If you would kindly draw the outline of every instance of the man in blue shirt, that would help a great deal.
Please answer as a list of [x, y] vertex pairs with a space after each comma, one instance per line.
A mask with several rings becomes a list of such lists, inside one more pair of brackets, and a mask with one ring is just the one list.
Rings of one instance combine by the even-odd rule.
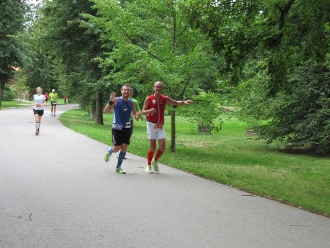
[[116, 168], [116, 172], [120, 174], [127, 174], [123, 169], [122, 171], [121, 165], [126, 154], [127, 148], [130, 142], [131, 127], [130, 120], [132, 114], [135, 119], [139, 118], [136, 110], [136, 106], [135, 102], [130, 99], [130, 85], [126, 84], [121, 87], [121, 97], [115, 97], [116, 93], [112, 92], [110, 95], [110, 99], [104, 109], [104, 113], [107, 113], [113, 110], [112, 134], [113, 146], [109, 147], [104, 159], [107, 163], [109, 161], [111, 154], [120, 151]]

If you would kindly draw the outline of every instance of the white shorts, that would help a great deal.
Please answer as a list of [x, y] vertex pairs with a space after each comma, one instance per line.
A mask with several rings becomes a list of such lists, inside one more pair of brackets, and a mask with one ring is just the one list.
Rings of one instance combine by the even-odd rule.
[[164, 125], [162, 125], [162, 128], [156, 128], [158, 124], [150, 122], [147, 121], [147, 129], [148, 139], [157, 139], [157, 140], [161, 139], [165, 139], [166, 137], [164, 127]]

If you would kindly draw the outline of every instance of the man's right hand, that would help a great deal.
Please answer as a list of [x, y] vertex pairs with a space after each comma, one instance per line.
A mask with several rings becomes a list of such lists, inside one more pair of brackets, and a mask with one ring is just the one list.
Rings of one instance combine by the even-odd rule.
[[115, 99], [116, 93], [115, 92], [111, 92], [110, 94], [110, 98], [109, 99], [114, 102], [116, 98]]

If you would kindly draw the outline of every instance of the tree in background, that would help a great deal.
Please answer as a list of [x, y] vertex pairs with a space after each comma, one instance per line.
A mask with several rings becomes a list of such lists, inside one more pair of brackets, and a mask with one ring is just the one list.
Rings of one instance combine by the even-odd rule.
[[308, 150], [318, 154], [330, 154], [330, 90], [330, 69], [322, 63], [309, 62], [304, 66], [297, 67], [293, 77], [289, 79], [290, 89], [278, 93], [276, 98], [272, 98], [272, 105], [271, 109], [273, 118], [266, 124], [259, 127], [259, 132], [262, 138], [266, 139], [269, 143], [275, 141], [280, 141], [285, 143], [287, 149], [291, 149], [295, 148], [301, 150]]
[[41, 36], [42, 33], [39, 26], [37, 22], [35, 24], [28, 27], [18, 36], [22, 44], [23, 50], [23, 68], [20, 72], [20, 77], [25, 79], [25, 84], [28, 88], [30, 92], [35, 92], [35, 90], [38, 86], [42, 87], [43, 91], [50, 92], [54, 88], [58, 90], [58, 83], [55, 77], [55, 58], [42, 41]]
[[0, 2], [0, 107], [6, 83], [13, 78], [15, 69], [22, 66], [22, 61], [21, 46], [19, 42], [16, 37], [19, 32], [23, 30], [24, 26], [24, 20], [25, 14], [28, 10], [28, 5], [22, 0], [8, 0]]
[[89, 111], [96, 124], [103, 124], [103, 97], [104, 87], [102, 78], [104, 70], [100, 68], [94, 58], [103, 56], [103, 49], [101, 45], [99, 30], [90, 25], [86, 25], [80, 14], [85, 13], [95, 15], [96, 11], [91, 8], [92, 6], [88, 0], [79, 0], [75, 1], [69, 0], [54, 0], [52, 1], [46, 1], [40, 9], [41, 17], [38, 21], [38, 25], [41, 30], [39, 37], [48, 56], [52, 58], [55, 63], [54, 73], [59, 87], [58, 92], [66, 91], [62, 93], [74, 99], [83, 106], [92, 106]]
[[[321, 112], [327, 118], [325, 109], [327, 105], [323, 97], [329, 96], [323, 84], [327, 84], [328, 70], [327, 57], [329, 53], [328, 26], [330, 11], [330, 0], [318, 1], [288, 0], [258, 0], [254, 1], [244, 0], [240, 1], [224, 0], [215, 4], [205, 1], [196, 2], [186, 11], [191, 11], [191, 25], [203, 30], [212, 40], [213, 48], [218, 54], [223, 54], [225, 61], [224, 66], [219, 65], [219, 80], [222, 85], [221, 89], [229, 90], [238, 101], [242, 116], [247, 120], [253, 120], [257, 123], [264, 123], [259, 129], [260, 137], [270, 142], [277, 141], [282, 141], [292, 147], [301, 148], [302, 145], [315, 151], [328, 152], [325, 148], [328, 143], [326, 135], [328, 123], [319, 119]], [[307, 122], [313, 123], [314, 132], [309, 132]], [[303, 100], [299, 102], [296, 92], [300, 94]], [[293, 110], [301, 115], [292, 114]], [[315, 122], [311, 120], [312, 115], [314, 120], [319, 120]]]
[[[108, 1], [93, 0], [98, 11], [98, 16], [89, 16], [91, 24], [96, 24], [102, 31], [102, 40], [106, 46], [114, 45], [114, 50], [108, 53], [106, 58], [98, 60], [103, 68], [111, 68], [111, 72], [107, 77], [112, 87], [126, 83], [133, 83], [133, 87], [147, 94], [152, 93], [154, 81], [162, 81], [164, 85], [164, 93], [177, 100], [193, 95], [199, 84], [198, 79], [211, 78], [210, 71], [213, 63], [209, 55], [211, 48], [209, 41], [199, 30], [190, 28], [187, 16], [181, 10], [186, 1], [159, 1], [155, 0], [149, 1], [140, 0], [119, 2], [114, 0]], [[171, 151], [175, 151], [175, 108], [171, 108]]]
[[330, 153], [327, 122], [328, 114], [326, 110], [329, 106], [325, 99], [329, 97], [327, 89], [329, 72], [329, 68], [326, 64], [329, 45], [327, 27], [330, 16], [329, 1], [308, 2], [299, 0], [291, 0], [289, 1], [276, 1], [264, 2], [262, 12], [256, 19], [255, 26], [259, 33], [261, 40], [258, 51], [251, 57], [249, 67], [245, 67], [248, 76], [247, 80], [242, 80], [240, 89], [242, 94], [241, 105], [246, 116], [252, 116], [260, 120], [268, 120], [259, 129], [260, 137], [270, 142], [277, 141], [283, 142], [287, 148], [310, 149], [318, 153]]
[[[278, 140], [294, 146], [303, 144], [318, 151], [317, 144], [323, 144], [320, 150], [325, 151], [327, 123], [321, 120], [317, 121], [318, 128], [314, 127], [317, 132], [310, 132], [300, 127], [316, 113], [323, 113], [326, 104], [318, 104], [319, 97], [305, 98], [321, 108], [312, 108], [307, 104], [302, 108], [295, 99], [295, 92], [302, 91], [308, 96], [316, 91], [320, 92], [319, 96], [328, 95], [321, 83], [327, 81], [329, 65], [329, 38], [330, 0], [317, 1], [289, 0], [232, 0], [212, 1], [206, 0], [166, 1], [150, 1], [134, 0], [120, 1], [84, 0], [68, 1], [52, 0], [45, 3], [42, 13], [40, 38], [56, 64], [54, 77], [60, 82], [59, 87], [65, 87], [78, 97], [78, 102], [88, 105], [93, 105], [93, 99], [97, 99], [95, 106], [99, 106], [97, 113], [101, 115], [102, 95], [107, 94], [110, 89], [119, 89], [122, 84], [130, 83], [142, 103], [144, 97], [152, 92], [152, 85], [156, 80], [164, 81], [164, 93], [177, 100], [195, 96], [198, 101], [206, 103], [207, 97], [224, 102], [226, 94], [238, 104], [241, 114], [245, 119], [264, 124], [259, 130], [260, 136], [270, 142]], [[171, 109], [171, 151], [175, 149], [175, 108]], [[304, 113], [299, 119], [289, 111], [288, 105]], [[198, 114], [197, 108], [187, 112]], [[317, 79], [317, 83], [308, 83], [313, 79]], [[306, 114], [307, 108], [314, 114]], [[221, 107], [215, 104], [211, 109]]]

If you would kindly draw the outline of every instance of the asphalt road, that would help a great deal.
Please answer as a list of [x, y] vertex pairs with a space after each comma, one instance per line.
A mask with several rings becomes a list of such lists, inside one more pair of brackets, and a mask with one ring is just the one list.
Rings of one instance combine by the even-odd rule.
[[163, 248], [222, 247], [226, 248], [305, 247], [330, 247], [330, 219], [266, 199], [183, 172], [160, 164], [160, 174], [145, 174], [146, 158], [136, 156], [128, 153], [123, 165], [127, 175], [115, 174], [116, 155], [113, 154], [108, 164], [102, 160], [108, 145], [99, 142], [65, 128], [59, 121], [59, 117], [62, 112], [77, 106], [75, 105], [59, 105], [57, 117], [51, 117], [48, 106], [41, 125], [39, 136], [35, 136], [34, 117], [30, 108], [0, 110], [0, 247], [45, 248], [81, 247], [146, 248], [152, 247]]

